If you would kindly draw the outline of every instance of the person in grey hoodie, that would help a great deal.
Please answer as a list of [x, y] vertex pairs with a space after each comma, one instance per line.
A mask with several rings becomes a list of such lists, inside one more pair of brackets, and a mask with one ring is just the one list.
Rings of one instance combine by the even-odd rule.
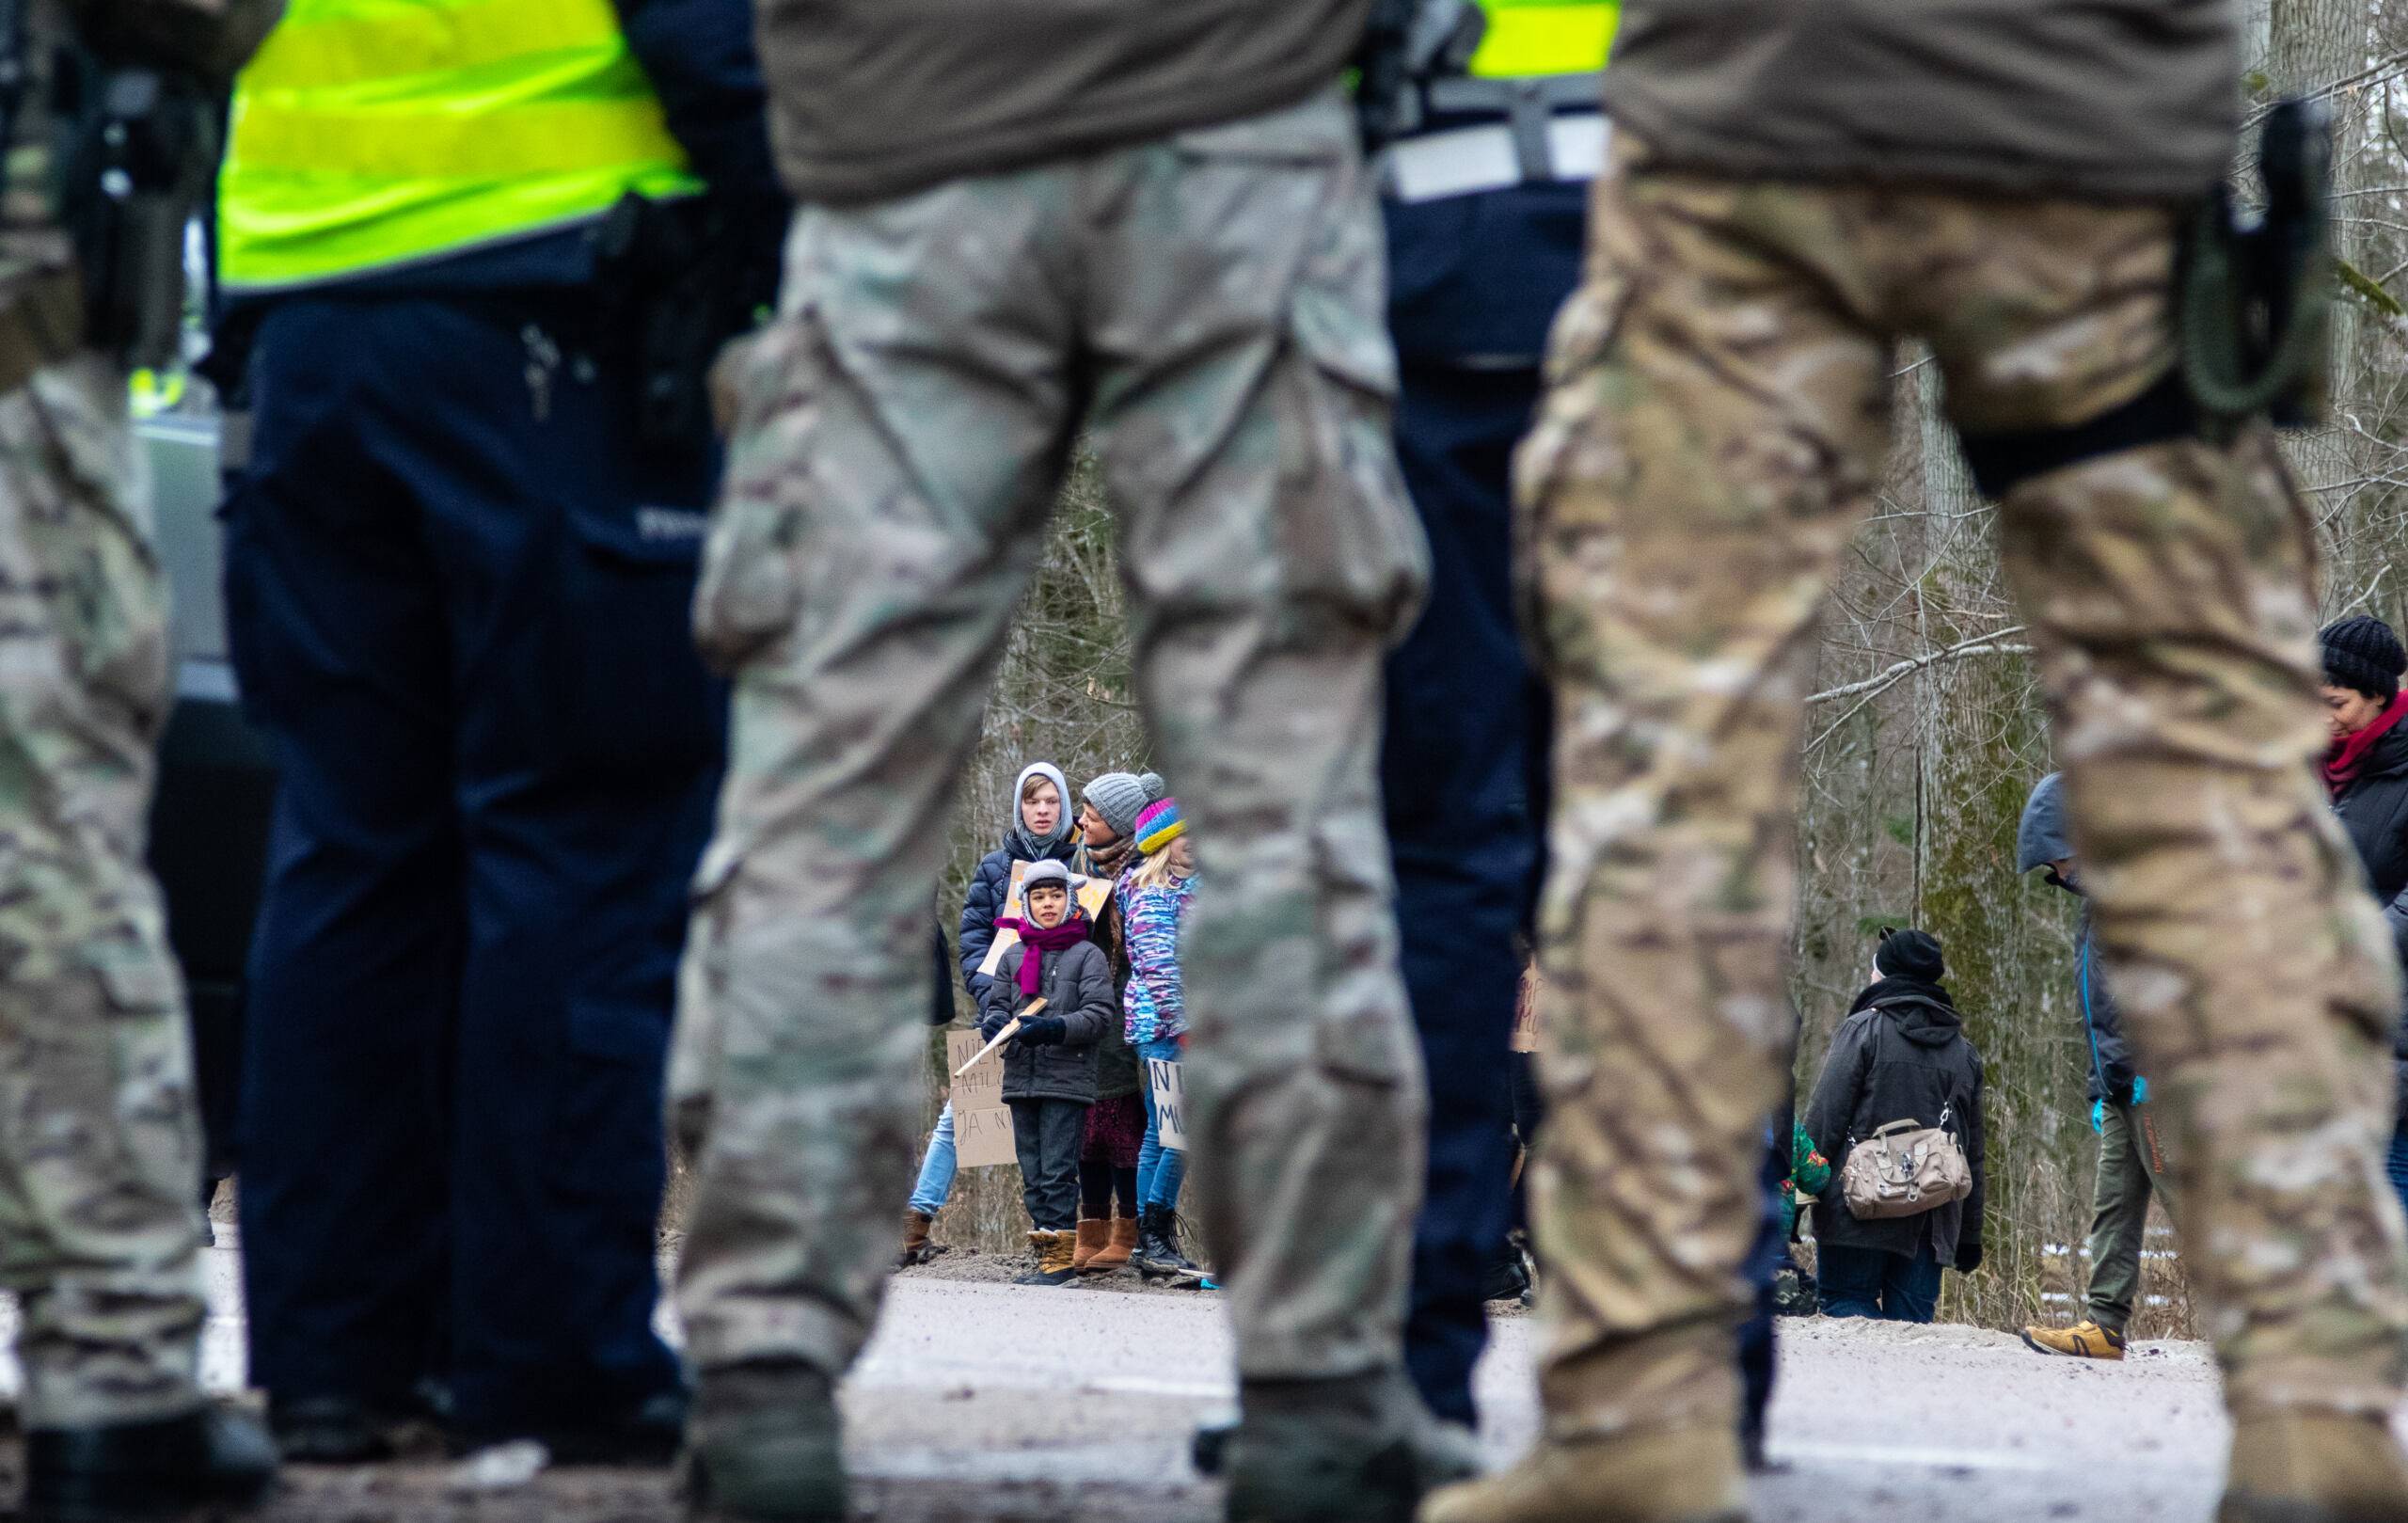
[[2048, 882], [2083, 899], [2083, 911], [2075, 949], [2077, 1000], [2089, 1070], [2090, 1121], [2100, 1139], [2094, 1183], [2094, 1218], [2088, 1241], [2089, 1279], [2083, 1318], [2069, 1327], [2025, 1326], [2021, 1335], [2025, 1344], [2041, 1355], [2120, 1360], [2140, 1282], [2141, 1253], [2149, 1205], [2153, 1196], [2171, 1213], [2175, 1206], [2156, 1128], [2144, 1107], [2149, 1096], [2147, 1078], [2137, 1071], [2119, 1010], [2101, 976], [2088, 900], [2076, 866], [2060, 773], [2051, 773], [2034, 786], [2018, 829], [2018, 873], [2045, 868]]
[[1093, 926], [1076, 906], [1071, 877], [1065, 865], [1048, 859], [1030, 867], [1022, 882], [1026, 918], [1000, 917], [996, 928], [1015, 931], [1022, 940], [1006, 949], [981, 995], [981, 1030], [990, 1042], [1018, 1020], [1018, 1031], [1005, 1052], [1002, 1092], [1011, 1114], [1037, 1269], [1018, 1283], [1059, 1286], [1074, 1277], [1079, 1165], [1086, 1116], [1097, 1095], [1097, 1045], [1119, 1016], [1108, 959], [1088, 937]]

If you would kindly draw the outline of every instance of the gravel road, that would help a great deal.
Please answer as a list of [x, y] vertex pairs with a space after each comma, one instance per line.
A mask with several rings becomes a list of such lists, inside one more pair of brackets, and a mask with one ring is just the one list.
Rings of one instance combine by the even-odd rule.
[[[1187, 1468], [1184, 1441], [1196, 1418], [1228, 1399], [1229, 1341], [1218, 1297], [1192, 1293], [1134, 1295], [1100, 1288], [1034, 1289], [995, 1282], [992, 1264], [939, 1264], [897, 1277], [880, 1330], [845, 1392], [863, 1516], [893, 1523], [1209, 1523], [1216, 1494]], [[2225, 1432], [2213, 1366], [2199, 1344], [2141, 1344], [2120, 1367], [2039, 1358], [2011, 1337], [1950, 1326], [1921, 1328], [1785, 1320], [1771, 1446], [1779, 1469], [1755, 1483], [1757, 1523], [2030, 1523], [2034, 1519], [2204, 1523], [2213, 1510]], [[475, 1490], [460, 1467], [431, 1461], [359, 1472], [295, 1471], [264, 1518], [274, 1523], [622, 1523], [676, 1515], [665, 1477], [612, 1471], [552, 1472], [515, 1489]], [[1531, 1374], [1540, 1324], [1507, 1317], [1479, 1377], [1491, 1455], [1501, 1464], [1530, 1440], [1537, 1421]], [[212, 1383], [230, 1389], [241, 1378], [241, 1321], [232, 1255], [213, 1250], [208, 1369]], [[15, 1370], [0, 1360], [0, 1390], [14, 1389]], [[12, 1446], [0, 1446], [0, 1469], [13, 1465]]]

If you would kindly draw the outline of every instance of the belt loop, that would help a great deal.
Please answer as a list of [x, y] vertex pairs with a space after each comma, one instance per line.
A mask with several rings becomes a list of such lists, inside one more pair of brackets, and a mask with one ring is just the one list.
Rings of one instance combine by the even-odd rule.
[[1543, 182], [1555, 179], [1549, 137], [1552, 110], [1544, 78], [1530, 77], [1512, 80], [1508, 120], [1518, 165], [1524, 182]]

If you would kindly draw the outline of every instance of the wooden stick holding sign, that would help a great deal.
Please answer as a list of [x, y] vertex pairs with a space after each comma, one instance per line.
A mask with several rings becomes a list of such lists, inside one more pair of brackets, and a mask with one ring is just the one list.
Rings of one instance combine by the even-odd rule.
[[988, 1044], [954, 1071], [953, 1078], [958, 1081], [974, 1067], [1006, 1044], [1019, 1032], [1024, 1020], [1040, 1012], [1046, 1006], [1046, 999], [1038, 998], [1023, 1009], [1022, 1013], [1008, 1022]]

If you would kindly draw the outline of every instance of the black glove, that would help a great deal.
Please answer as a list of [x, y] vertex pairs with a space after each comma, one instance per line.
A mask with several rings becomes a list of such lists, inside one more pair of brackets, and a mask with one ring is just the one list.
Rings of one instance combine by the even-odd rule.
[[1984, 1248], [1978, 1241], [1959, 1245], [1954, 1268], [1959, 1273], [1971, 1275], [1979, 1269], [1984, 1260]]
[[1015, 1039], [1018, 1042], [1030, 1046], [1058, 1045], [1064, 1041], [1067, 1035], [1067, 1022], [1061, 1017], [1040, 1016], [1024, 1020]]
[[1010, 1018], [1004, 1014], [992, 1014], [980, 1021], [978, 1027], [979, 1034], [984, 1041], [992, 1042], [1007, 1023]]

